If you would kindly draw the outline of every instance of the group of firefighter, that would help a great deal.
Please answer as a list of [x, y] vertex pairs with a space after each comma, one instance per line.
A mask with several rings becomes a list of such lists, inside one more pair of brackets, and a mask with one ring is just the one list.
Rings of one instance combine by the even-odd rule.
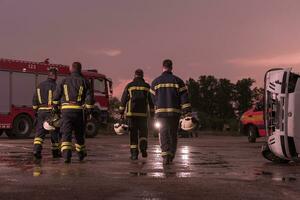
[[[148, 141], [148, 117], [155, 118], [155, 121], [160, 122], [159, 133], [159, 137], [164, 165], [171, 164], [176, 154], [177, 142], [177, 133], [181, 116], [191, 116], [191, 105], [188, 99], [188, 92], [184, 81], [172, 73], [173, 65], [171, 60], [167, 59], [162, 62], [162, 74], [154, 80], [150, 86], [144, 79], [144, 73], [142, 69], [135, 70], [133, 81], [127, 84], [122, 95], [119, 111], [121, 116], [120, 121], [126, 120], [129, 128], [130, 142], [130, 151], [132, 160], [137, 160], [140, 152], [144, 158], [148, 156], [147, 151]], [[87, 156], [85, 144], [85, 126], [86, 116], [92, 113], [93, 106], [94, 102], [90, 84], [81, 74], [81, 64], [75, 61], [70, 68], [71, 74], [56, 85], [57, 74], [57, 70], [50, 68], [47, 80], [39, 84], [35, 92], [33, 99], [33, 107], [36, 112], [37, 121], [36, 124], [36, 132], [34, 140], [34, 158], [39, 161], [42, 157], [42, 147], [45, 137], [48, 132], [43, 125], [45, 121], [54, 115], [61, 116], [60, 128], [52, 131], [51, 135], [52, 151], [53, 158], [63, 157], [66, 164], [71, 162], [73, 145], [72, 142], [73, 133], [75, 138], [75, 147], [79, 160], [82, 161]]]

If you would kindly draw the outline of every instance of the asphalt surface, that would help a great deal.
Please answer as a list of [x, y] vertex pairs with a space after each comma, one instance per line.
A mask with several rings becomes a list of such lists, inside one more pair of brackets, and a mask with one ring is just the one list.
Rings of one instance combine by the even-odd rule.
[[56, 199], [151, 199], [222, 199], [226, 200], [239, 199], [273, 199], [300, 199], [300, 164], [292, 163], [279, 165], [270, 163], [261, 156], [260, 149], [263, 139], [254, 144], [248, 144], [246, 137], [218, 136], [206, 136], [202, 135], [198, 138], [185, 138], [179, 140], [177, 157], [171, 166], [163, 167], [157, 138], [151, 138], [149, 143], [149, 157], [145, 159], [141, 158], [134, 162], [129, 160], [128, 137], [124, 136], [100, 136], [96, 138], [87, 140], [88, 152], [88, 158], [82, 163], [78, 162], [75, 154], [71, 164], [64, 164], [62, 159], [52, 159], [50, 152], [50, 140], [46, 141], [43, 153], [43, 159], [41, 164], [34, 164], [31, 153], [32, 147], [32, 140], [10, 140], [2, 136], [0, 140], [0, 199]]

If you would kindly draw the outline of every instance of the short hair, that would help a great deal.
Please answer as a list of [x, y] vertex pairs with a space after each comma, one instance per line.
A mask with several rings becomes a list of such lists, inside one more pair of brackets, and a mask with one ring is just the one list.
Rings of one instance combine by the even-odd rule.
[[50, 67], [48, 70], [48, 76], [52, 76], [55, 75], [56, 77], [58, 70], [58, 69], [54, 67]]
[[143, 77], [144, 75], [144, 73], [142, 69], [136, 69], [135, 72], [135, 76]]
[[172, 69], [173, 65], [173, 64], [172, 60], [168, 59], [165, 59], [163, 62], [163, 67], [167, 68], [168, 69]]
[[81, 72], [82, 68], [82, 66], [80, 62], [73, 62], [72, 67], [74, 70], [74, 71], [79, 72]]

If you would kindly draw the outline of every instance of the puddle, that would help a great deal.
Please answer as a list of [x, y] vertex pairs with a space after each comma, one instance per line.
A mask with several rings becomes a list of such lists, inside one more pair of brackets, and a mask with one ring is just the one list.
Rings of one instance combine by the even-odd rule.
[[130, 172], [129, 175], [133, 177], [144, 177], [161, 178], [172, 178], [170, 177], [181, 178], [198, 177], [202, 173], [188, 172]]
[[282, 175], [267, 171], [261, 171], [263, 172], [258, 173], [260, 172], [255, 173], [255, 175], [261, 175], [268, 178], [271, 178], [272, 181], [283, 182], [290, 182], [297, 181], [297, 178], [293, 176], [289, 175]]

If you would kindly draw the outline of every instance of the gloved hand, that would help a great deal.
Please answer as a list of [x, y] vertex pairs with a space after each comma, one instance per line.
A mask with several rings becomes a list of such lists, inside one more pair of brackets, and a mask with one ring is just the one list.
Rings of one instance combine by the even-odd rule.
[[52, 108], [52, 113], [55, 114], [59, 114], [60, 110], [59, 111], [59, 106], [57, 105], [53, 105]]
[[184, 114], [183, 117], [183, 118], [188, 117], [192, 117], [192, 113], [190, 112], [188, 112]]

